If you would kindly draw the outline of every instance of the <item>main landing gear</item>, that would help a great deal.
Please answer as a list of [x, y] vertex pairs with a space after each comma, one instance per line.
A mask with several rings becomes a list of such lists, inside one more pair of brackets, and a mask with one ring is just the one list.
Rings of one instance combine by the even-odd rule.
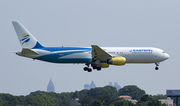
[[84, 67], [84, 71], [86, 71], [91, 72], [92, 70], [92, 69], [88, 67]]
[[94, 65], [91, 65], [95, 71], [96, 68], [98, 72], [99, 71], [101, 70], [101, 67], [98, 67]]
[[[85, 71], [92, 72], [92, 70], [89, 66], [89, 64], [85, 64], [88, 66], [86, 68], [85, 66], [83, 70]], [[91, 65], [94, 70], [97, 69], [97, 71], [100, 71], [101, 69], [101, 67], [97, 67], [97, 66], [91, 64]]]
[[159, 69], [158, 65], [159, 67], [159, 63], [155, 63], [156, 67], [155, 66], [155, 70], [158, 70]]

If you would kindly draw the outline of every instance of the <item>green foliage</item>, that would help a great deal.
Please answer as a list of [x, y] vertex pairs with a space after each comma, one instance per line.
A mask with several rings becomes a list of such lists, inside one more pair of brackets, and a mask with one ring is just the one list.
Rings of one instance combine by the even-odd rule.
[[14, 105], [19, 105], [17, 104], [21, 105], [24, 105], [24, 96], [13, 96], [9, 94], [0, 94], [0, 104], [5, 106]]
[[97, 88], [93, 88], [88, 91], [86, 95], [91, 97], [95, 97], [94, 98], [100, 95], [103, 95], [110, 96], [110, 94], [106, 88], [98, 87]]
[[111, 104], [110, 106], [134, 106], [136, 105], [131, 102], [132, 101], [124, 100], [120, 100], [118, 101], [117, 101]]
[[158, 99], [163, 99], [167, 98], [167, 96], [162, 94], [156, 94], [158, 95], [154, 95], [151, 97]]
[[111, 100], [110, 96], [106, 95], [100, 95], [95, 98], [95, 99], [100, 101], [103, 105], [109, 105], [110, 100]]
[[127, 95], [132, 97], [132, 99], [136, 99], [137, 100], [144, 95], [145, 95], [145, 91], [143, 90], [142, 90], [136, 86], [134, 85], [129, 85], [127, 86], [122, 87], [124, 88], [119, 89], [118, 93], [119, 97], [121, 95]]
[[51, 92], [49, 93], [41, 91], [35, 91], [37, 92], [33, 92], [26, 96], [13, 96], [9, 94], [0, 94], [0, 97], [3, 102], [0, 101], [0, 106], [2, 105], [3, 106], [10, 106], [8, 105], [17, 106], [51, 106], [49, 105], [54, 106], [69, 106], [70, 104], [70, 99], [72, 99], [70, 95], [70, 93], [64, 93], [58, 94]]
[[[116, 88], [114, 87], [108, 86], [90, 89], [91, 90], [84, 90], [72, 92], [68, 93], [69, 92], [59, 93], [49, 92], [39, 91], [33, 92], [26, 96], [15, 96], [8, 94], [0, 94], [0, 106], [70, 106], [70, 100], [71, 100], [75, 98], [79, 98], [79, 103], [81, 103], [81, 106], [165, 106], [165, 104], [161, 104], [161, 102], [157, 99], [162, 99], [167, 96], [165, 95], [155, 95], [153, 96], [145, 95], [145, 91], [143, 90], [142, 90], [136, 86], [132, 85], [133, 86], [126, 86], [122, 88], [117, 92]], [[136, 105], [134, 104], [130, 101], [124, 100], [117, 98], [117, 97], [121, 95], [125, 95], [132, 96], [133, 99], [135, 99], [139, 98], [138, 103], [137, 101]]]
[[93, 99], [94, 98], [87, 96], [83, 96], [85, 97], [80, 98], [79, 102], [82, 106], [86, 106], [92, 103]]
[[77, 91], [76, 90], [73, 94], [72, 98], [75, 99], [75, 98], [79, 98], [79, 92]]
[[13, 105], [2, 103], [4, 104], [0, 104], [0, 106], [13, 106]]
[[101, 101], [97, 100], [95, 100], [89, 105], [92, 106], [102, 106]]
[[79, 98], [80, 98], [84, 97], [87, 93], [88, 91], [89, 93], [89, 90], [85, 90], [87, 89], [79, 91]]
[[118, 97], [117, 93], [117, 89], [115, 87], [109, 86], [105, 86], [104, 88], [108, 90], [109, 93], [111, 98], [114, 99], [116, 99]]
[[154, 98], [148, 95], [144, 95], [144, 97], [143, 95], [137, 103], [136, 106], [163, 106], [159, 100], [158, 99], [154, 99]]

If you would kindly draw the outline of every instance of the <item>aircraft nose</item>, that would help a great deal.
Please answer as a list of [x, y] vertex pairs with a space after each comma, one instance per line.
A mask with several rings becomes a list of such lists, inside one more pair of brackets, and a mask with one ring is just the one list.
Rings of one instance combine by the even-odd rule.
[[167, 60], [170, 56], [166, 53], [164, 55], [165, 60], [166, 58]]

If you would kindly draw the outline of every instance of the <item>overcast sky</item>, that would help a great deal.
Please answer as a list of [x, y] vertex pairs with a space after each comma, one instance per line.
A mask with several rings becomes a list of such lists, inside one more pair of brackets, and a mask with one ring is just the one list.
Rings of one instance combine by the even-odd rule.
[[[93, 80], [97, 87], [102, 87], [107, 85], [111, 82], [117, 82], [122, 87], [128, 85], [136, 85], [147, 92], [147, 94], [155, 95], [156, 94], [165, 94], [167, 89], [180, 89], [179, 79], [180, 81], [180, 72], [179, 68], [180, 60], [180, 0], [100, 0], [51, 0], [53, 1], [45, 0], [3, 0], [0, 4], [0, 29], [1, 33], [0, 46], [0, 86], [0, 93], [9, 93], [15, 95], [27, 95], [31, 92], [39, 90], [43, 91], [47, 91], [47, 86], [51, 77], [55, 87], [56, 93], [76, 91], [75, 90], [81, 91], [84, 87], [84, 84], [90, 84], [92, 80]], [[92, 45], [98, 45], [102, 47], [154, 47], [161, 48], [170, 55], [169, 59], [161, 63], [158, 71], [155, 70], [155, 64], [127, 64], [124, 66], [111, 66], [107, 69], [103, 69], [99, 72], [94, 70], [90, 73], [83, 71], [84, 64], [75, 65], [71, 64], [59, 64], [49, 63], [22, 57], [20, 57], [13, 53], [9, 53], [12, 51], [21, 51], [21, 47], [11, 22], [14, 20], [18, 20], [37, 38], [39, 42], [45, 46], [82, 46], [89, 47]]]

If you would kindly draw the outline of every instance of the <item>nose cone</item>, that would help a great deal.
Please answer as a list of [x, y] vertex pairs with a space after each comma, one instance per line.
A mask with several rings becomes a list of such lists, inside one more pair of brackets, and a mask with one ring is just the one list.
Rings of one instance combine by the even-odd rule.
[[166, 53], [164, 55], [165, 60], [166, 58], [167, 60], [170, 56]]

